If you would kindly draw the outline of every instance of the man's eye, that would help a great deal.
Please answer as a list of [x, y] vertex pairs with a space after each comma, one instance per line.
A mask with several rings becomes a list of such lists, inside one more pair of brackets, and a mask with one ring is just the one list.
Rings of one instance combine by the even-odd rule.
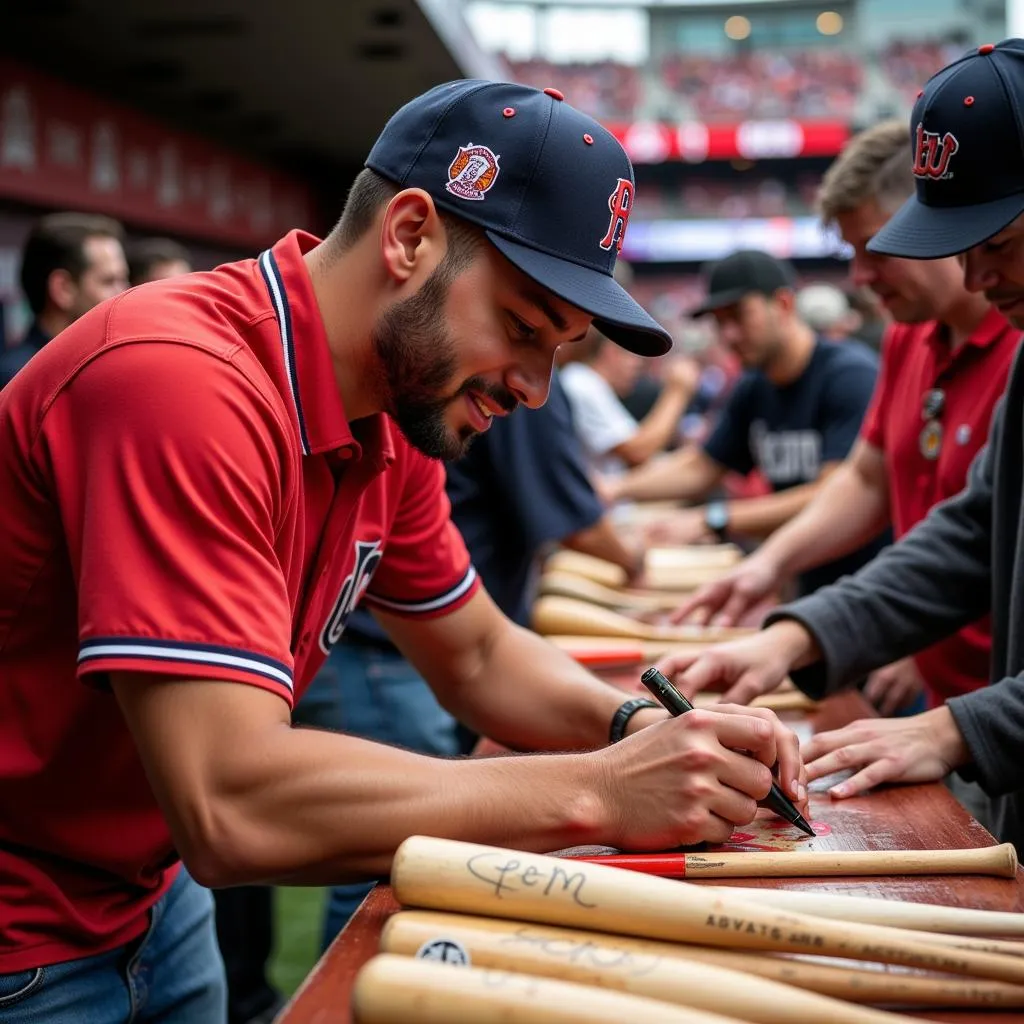
[[536, 333], [536, 329], [526, 323], [514, 314], [510, 314], [510, 319], [514, 329], [521, 336], [525, 338], [532, 338]]

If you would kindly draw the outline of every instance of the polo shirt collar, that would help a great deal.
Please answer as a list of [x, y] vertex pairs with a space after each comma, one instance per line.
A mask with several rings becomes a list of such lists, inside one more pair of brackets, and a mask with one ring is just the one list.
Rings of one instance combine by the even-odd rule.
[[295, 229], [258, 257], [258, 265], [268, 290], [278, 324], [284, 367], [304, 455], [319, 454], [346, 449], [350, 455], [361, 457], [363, 444], [370, 447], [388, 463], [395, 459], [394, 427], [384, 413], [369, 417], [359, 430], [359, 442], [355, 438], [336, 385], [327, 337], [303, 256], [321, 242], [315, 236]]
[[1002, 338], [1008, 330], [1015, 330], [1009, 322], [995, 306], [990, 306], [985, 316], [968, 338], [965, 344], [979, 348], [988, 348]]
[[998, 341], [1009, 330], [1013, 330], [1012, 326], [995, 306], [990, 306], [982, 319], [960, 347], [951, 356], [945, 326], [936, 320], [926, 337], [941, 361], [953, 362], [966, 349], [986, 349]]

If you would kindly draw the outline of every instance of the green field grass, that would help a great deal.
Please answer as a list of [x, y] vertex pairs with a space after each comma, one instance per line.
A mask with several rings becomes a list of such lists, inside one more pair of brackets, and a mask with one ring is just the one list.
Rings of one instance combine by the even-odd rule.
[[277, 887], [275, 894], [275, 947], [269, 970], [271, 981], [289, 998], [309, 972], [318, 958], [327, 889], [308, 887]]

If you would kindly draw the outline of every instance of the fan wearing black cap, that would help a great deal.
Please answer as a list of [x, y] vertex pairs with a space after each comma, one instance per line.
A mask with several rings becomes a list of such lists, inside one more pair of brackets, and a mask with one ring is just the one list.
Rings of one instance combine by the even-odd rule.
[[[729, 470], [745, 475], [758, 468], [775, 492], [769, 495], [709, 504], [671, 513], [649, 527], [651, 542], [684, 544], [728, 536], [765, 537], [791, 519], [809, 503], [828, 474], [840, 465], [854, 444], [875, 385], [878, 357], [863, 345], [852, 341], [838, 343], [818, 338], [795, 309], [795, 272], [788, 263], [759, 250], [741, 250], [712, 265], [708, 273], [708, 296], [693, 316], [714, 315], [721, 342], [736, 354], [746, 370], [727, 400], [714, 431], [702, 446], [690, 444], [669, 455], [651, 461], [607, 486], [610, 498], [646, 500], [666, 499], [703, 500], [718, 486]], [[803, 572], [797, 580], [801, 593], [808, 593], [861, 566], [879, 551], [887, 538], [883, 535], [841, 558]]]
[[[727, 699], [747, 701], [776, 687], [787, 673], [806, 692], [822, 697], [881, 665], [915, 653], [991, 612], [992, 650], [989, 686], [947, 699], [942, 706], [910, 718], [863, 721], [813, 739], [805, 751], [810, 776], [822, 777], [841, 767], [855, 772], [830, 792], [850, 797], [882, 783], [935, 781], [953, 770], [981, 787], [992, 801], [986, 817], [998, 837], [1024, 850], [1024, 795], [1020, 760], [1024, 737], [1024, 633], [1019, 626], [1024, 598], [1024, 369], [1019, 348], [1003, 395], [994, 413], [988, 442], [972, 463], [965, 490], [934, 507], [927, 517], [865, 569], [828, 590], [780, 609], [768, 617], [766, 631], [744, 643], [721, 645], [697, 659], [676, 659], [671, 669], [691, 691], [713, 683], [725, 684]], [[982, 294], [1014, 324], [1024, 328], [1024, 40], [1012, 39], [970, 51], [928, 80], [912, 111], [910, 131], [916, 192], [866, 246], [870, 252], [924, 261], [959, 255], [968, 289]]]
[[[633, 202], [633, 169], [615, 137], [553, 92], [465, 79], [438, 87], [406, 104], [384, 127], [334, 229], [322, 240], [294, 230], [257, 258], [151, 284], [100, 304], [55, 338], [6, 388], [0, 406], [0, 623], [0, 874], [4, 915], [0, 966], [5, 1022], [90, 1020], [123, 1021], [130, 996], [139, 1019], [224, 1020], [223, 971], [214, 940], [210, 888], [255, 882], [328, 883], [386, 875], [397, 844], [416, 832], [546, 851], [586, 842], [650, 850], [725, 837], [754, 816], [778, 762], [782, 786], [799, 801], [801, 765], [796, 737], [768, 713], [735, 707], [672, 718], [653, 702], [629, 699], [502, 615], [483, 589], [449, 513], [440, 458], [457, 457], [494, 416], [545, 402], [555, 349], [597, 325], [605, 335], [646, 355], [664, 353], [671, 340], [611, 277]], [[551, 755], [445, 760], [332, 732], [292, 728], [291, 711], [359, 605], [368, 606], [448, 709], [472, 728], [512, 748]]]

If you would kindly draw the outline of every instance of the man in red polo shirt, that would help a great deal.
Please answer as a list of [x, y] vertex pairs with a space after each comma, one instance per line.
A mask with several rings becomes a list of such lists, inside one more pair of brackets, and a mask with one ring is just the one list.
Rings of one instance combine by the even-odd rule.
[[[891, 120], [855, 136], [826, 174], [818, 198], [825, 221], [835, 223], [854, 251], [852, 272], [855, 283], [871, 287], [897, 322], [885, 333], [880, 376], [855, 449], [808, 508], [739, 565], [728, 577], [699, 591], [679, 609], [678, 615], [731, 623], [793, 575], [848, 550], [890, 521], [899, 539], [936, 504], [963, 490], [971, 461], [985, 443], [995, 404], [1003, 391], [1020, 335], [983, 295], [966, 290], [962, 269], [955, 257], [924, 262], [883, 256], [867, 251], [867, 243], [914, 190], [905, 123]], [[922, 689], [930, 707], [988, 684], [991, 642], [988, 616], [933, 646], [873, 673], [863, 691], [887, 715], [910, 707]], [[960, 798], [980, 814], [974, 787], [953, 775], [949, 783]]]
[[[668, 350], [670, 337], [612, 279], [633, 198], [632, 167], [614, 137], [555, 93], [500, 83], [461, 81], [438, 87], [407, 104], [387, 123], [327, 240], [293, 232], [257, 259], [144, 286], [98, 307], [49, 344], [0, 397], [0, 1013], [5, 1022], [220, 1022], [224, 1012], [223, 978], [214, 942], [209, 894], [191, 880], [218, 887], [249, 882], [328, 883], [387, 874], [396, 845], [420, 832], [540, 850], [593, 842], [648, 849], [726, 837], [768, 792], [774, 762], [790, 796], [803, 800], [797, 739], [771, 716], [741, 708], [671, 719], [649, 700], [628, 699], [501, 615], [480, 586], [444, 497], [442, 458], [457, 456], [494, 415], [544, 402], [557, 345], [582, 337], [592, 322], [614, 341], [650, 356]], [[577, 753], [445, 761], [333, 733], [291, 729], [290, 711], [362, 599], [455, 715], [514, 749]]]

